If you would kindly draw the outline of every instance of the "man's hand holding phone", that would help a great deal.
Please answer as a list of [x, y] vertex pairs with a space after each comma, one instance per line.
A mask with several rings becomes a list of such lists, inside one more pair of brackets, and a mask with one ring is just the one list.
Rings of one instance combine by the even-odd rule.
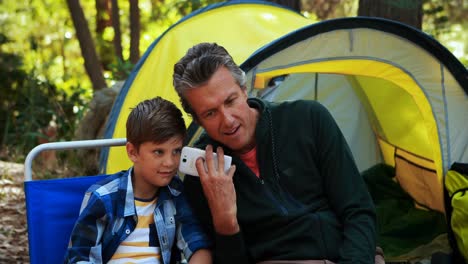
[[[204, 150], [196, 148], [186, 146], [182, 149], [179, 166], [179, 171], [187, 175], [200, 176], [196, 167], [196, 162], [198, 158], [202, 158], [205, 161], [206, 160], [206, 153]], [[224, 155], [224, 172], [227, 173], [231, 165], [232, 157]], [[218, 161], [218, 155], [213, 152], [215, 168], [218, 168], [218, 164], [220, 164]], [[205, 162], [204, 163], [205, 171], [207, 171], [207, 163]]]
[[239, 232], [239, 226], [237, 220], [237, 214], [236, 195], [233, 180], [233, 176], [236, 168], [235, 165], [228, 166], [228, 169], [225, 169], [226, 160], [230, 165], [231, 161], [229, 156], [225, 156], [222, 148], [218, 146], [216, 156], [211, 145], [206, 146], [205, 158], [200, 157], [196, 159], [196, 167], [204, 193], [211, 211], [214, 227], [217, 233], [224, 235], [231, 235]]

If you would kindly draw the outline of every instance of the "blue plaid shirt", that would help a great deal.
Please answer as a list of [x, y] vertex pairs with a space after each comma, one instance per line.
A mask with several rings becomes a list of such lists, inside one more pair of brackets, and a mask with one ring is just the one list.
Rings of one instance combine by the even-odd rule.
[[[131, 177], [132, 169], [111, 175], [93, 185], [87, 190], [82, 203], [79, 216], [72, 232], [68, 249], [65, 256], [65, 263], [87, 262], [94, 263], [105, 263], [109, 261], [122, 241], [126, 239], [135, 229], [137, 220]], [[160, 244], [162, 259], [162, 263], [169, 264], [171, 259], [171, 252], [175, 239], [177, 246], [187, 259], [198, 249], [207, 248], [211, 245], [189, 206], [185, 197], [182, 193], [183, 187], [182, 182], [176, 175], [168, 186], [160, 189], [154, 215], [154, 219]]]

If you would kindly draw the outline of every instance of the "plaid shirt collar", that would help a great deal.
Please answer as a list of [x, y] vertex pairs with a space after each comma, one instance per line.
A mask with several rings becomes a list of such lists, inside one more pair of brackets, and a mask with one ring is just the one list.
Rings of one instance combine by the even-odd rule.
[[[136, 215], [134, 200], [134, 196], [132, 183], [131, 178], [133, 167], [132, 167], [121, 177], [123, 177], [119, 184], [118, 191], [118, 195], [120, 199], [125, 200], [125, 204], [117, 204], [116, 213], [117, 211], [117, 216], [122, 217], [132, 216]], [[159, 192], [157, 205], [161, 204], [164, 200], [172, 199], [172, 197], [179, 196], [182, 191], [183, 185], [177, 174], [171, 181], [168, 186], [161, 187]]]

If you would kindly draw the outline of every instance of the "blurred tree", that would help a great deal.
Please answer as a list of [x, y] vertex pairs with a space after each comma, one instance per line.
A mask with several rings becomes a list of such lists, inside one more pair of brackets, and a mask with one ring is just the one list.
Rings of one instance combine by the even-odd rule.
[[399, 1], [391, 0], [359, 0], [358, 16], [365, 16], [380, 17], [389, 19], [401, 22], [414, 27], [421, 30], [422, 26], [422, 22], [423, 10], [422, 8], [423, 0], [397, 0]]
[[271, 2], [279, 4], [290, 8], [295, 11], [300, 12], [302, 11], [301, 6], [301, 1], [299, 0], [271, 0]]
[[171, 8], [174, 7], [178, 12], [181, 16], [185, 16], [193, 12], [206, 6], [207, 5], [219, 2], [224, 2], [221, 0], [189, 0], [187, 1], [175, 1], [171, 3], [170, 2], [168, 6]]
[[107, 27], [111, 26], [110, 9], [110, 1], [108, 0], [95, 0], [96, 16], [96, 30], [97, 36], [102, 35]]
[[447, 48], [466, 66], [468, 66], [468, 29], [468, 1], [464, 0], [400, 0], [396, 1], [390, 0], [359, 0], [359, 8], [358, 15], [373, 16], [382, 17], [398, 21], [412, 26], [423, 31], [436, 39]]
[[[20, 68], [22, 65], [22, 59], [17, 55], [9, 53], [3, 52], [2, 45], [9, 42], [9, 41], [6, 35], [0, 32], [0, 94], [2, 95], [2, 99], [0, 102], [0, 130], [1, 146], [6, 146], [9, 139], [9, 132], [13, 126], [12, 126], [11, 122], [13, 122], [11, 113], [15, 113], [15, 105], [16, 101], [15, 99], [17, 91], [23, 84], [27, 76], [26, 72]], [[7, 155], [4, 153], [0, 153], [0, 156]]]
[[117, 0], [112, 0], [112, 26], [114, 30], [114, 38], [113, 36], [114, 49], [115, 57], [120, 61], [124, 61], [123, 55], [122, 40], [121, 28], [120, 21], [120, 16], [119, 12], [120, 12], [119, 6]]
[[[100, 137], [106, 116], [113, 102], [113, 95], [106, 97], [101, 94], [116, 94], [120, 86], [130, 73], [140, 53], [148, 47], [168, 28], [184, 16], [209, 4], [220, 2], [219, 0], [132, 0], [128, 1], [116, 0], [119, 10], [121, 54], [122, 60], [117, 59], [119, 52], [115, 52], [114, 43], [116, 30], [112, 26], [112, 0], [83, 0], [79, 1], [31, 0], [26, 1], [8, 0], [0, 0], [0, 33], [8, 33], [10, 41], [2, 44], [0, 56], [0, 95], [0, 135], [3, 142], [28, 142], [35, 132], [36, 139], [41, 130], [29, 125], [34, 123], [47, 125], [51, 121], [57, 122], [59, 132], [57, 140], [66, 140], [77, 131], [75, 139], [95, 138]], [[423, 4], [423, 30], [432, 35], [453, 52], [463, 62], [468, 66], [468, 0], [421, 0]], [[357, 15], [359, 0], [284, 0], [276, 2], [296, 10], [300, 7], [303, 14], [315, 21], [340, 17], [348, 17]], [[85, 58], [85, 51], [80, 51], [79, 30], [75, 30], [71, 14], [67, 6], [67, 2], [73, 2], [82, 8], [82, 18], [88, 25], [78, 28], [88, 30], [91, 45], [95, 46], [96, 55], [98, 62], [92, 65], [101, 69], [100, 87], [104, 88], [108, 85], [116, 89], [92, 89], [97, 86], [90, 82], [91, 77], [87, 74], [89, 63]], [[396, 5], [408, 2], [403, 0], [389, 1], [379, 0], [373, 2], [383, 2]], [[87, 120], [89, 112], [95, 113], [104, 119]], [[107, 109], [98, 108], [103, 100], [109, 105]], [[77, 120], [89, 127], [80, 126], [75, 130]], [[47, 116], [41, 114], [38, 108], [52, 114]], [[29, 128], [33, 129], [30, 134], [24, 131]], [[32, 96], [39, 100], [31, 100], [27, 97]], [[20, 92], [26, 96], [14, 96]]]
[[424, 0], [424, 31], [432, 35], [454, 53], [455, 56], [468, 68], [468, 0]]
[[318, 20], [323, 20], [337, 17], [342, 16], [348, 16], [344, 14], [339, 14], [337, 11], [339, 10], [340, 6], [345, 6], [345, 4], [346, 0], [317, 0], [315, 1], [303, 1], [304, 11], [307, 11], [309, 13], [315, 14]]
[[[25, 154], [38, 143], [37, 139], [46, 136], [43, 132], [51, 121], [57, 125], [57, 140], [88, 139], [100, 137], [108, 114], [121, 85], [132, 70], [133, 65], [128, 58], [137, 61], [140, 55], [139, 47], [146, 48], [171, 25], [180, 19], [181, 15], [175, 6], [180, 5], [180, 1], [141, 0], [133, 2], [117, 0], [120, 6], [119, 17], [122, 23], [121, 40], [123, 61], [117, 61], [113, 46], [114, 32], [112, 27], [111, 0], [77, 1], [33, 0], [24, 1], [10, 0], [1, 0], [0, 5], [0, 38], [5, 43], [1, 45], [0, 60], [0, 125], [1, 153], [10, 147], [17, 148], [19, 153]], [[208, 2], [203, 0], [188, 7], [187, 12], [191, 12], [193, 7], [204, 7]], [[8, 42], [2, 32], [8, 32], [11, 38]], [[90, 53], [94, 59], [92, 64], [88, 58]], [[116, 89], [104, 89], [108, 84]], [[87, 40], [82, 42], [83, 34]], [[90, 70], [91, 66], [98, 70]]]
[[77, 37], [79, 42], [82, 54], [84, 61], [84, 65], [87, 73], [91, 81], [93, 86], [93, 90], [97, 91], [106, 87], [107, 87], [102, 70], [100, 61], [97, 55], [96, 51], [87, 22], [80, 4], [78, 0], [67, 0], [67, 3], [76, 32]]
[[[84, 60], [84, 65], [93, 85], [93, 97], [86, 114], [81, 121], [75, 133], [77, 139], [93, 139], [98, 138], [105, 124], [109, 112], [116, 94], [113, 90], [107, 89], [107, 85], [105, 81], [100, 61], [97, 55], [87, 22], [80, 4], [78, 0], [67, 0], [68, 5]], [[97, 172], [97, 163], [98, 151], [93, 149], [91, 150], [81, 150], [77, 152], [80, 161], [86, 174]], [[113, 6], [113, 10], [117, 7]]]
[[135, 65], [138, 61], [140, 57], [139, 47], [140, 45], [140, 16], [139, 1], [137, 0], [130, 0], [130, 62]]
[[3, 48], [9, 41], [5, 35], [0, 32], [0, 94], [2, 95], [0, 99], [0, 129], [1, 147], [0, 158], [13, 157], [20, 159], [31, 149], [41, 142], [43, 143], [52, 140], [57, 140], [56, 136], [60, 135], [62, 139], [71, 139], [76, 123], [74, 118], [78, 113], [74, 111], [76, 104], [83, 104], [82, 99], [78, 95], [83, 92], [76, 88], [75, 93], [69, 94], [62, 90], [58, 90], [56, 86], [47, 80], [41, 80], [36, 71], [27, 72], [23, 69], [23, 58], [18, 55], [5, 52]]
[[95, 18], [95, 29], [96, 49], [100, 59], [101, 63], [101, 67], [105, 70], [110, 70], [109, 66], [114, 60], [114, 49], [117, 53], [117, 51], [113, 45], [113, 42], [108, 39], [107, 34], [108, 30], [112, 25], [113, 20], [111, 18], [111, 4], [110, 0], [95, 0], [96, 17]]

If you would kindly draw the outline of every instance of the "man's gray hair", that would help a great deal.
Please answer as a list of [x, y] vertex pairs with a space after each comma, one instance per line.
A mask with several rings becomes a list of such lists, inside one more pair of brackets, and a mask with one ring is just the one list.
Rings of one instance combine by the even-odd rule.
[[175, 89], [179, 96], [183, 109], [194, 118], [197, 119], [197, 118], [190, 105], [185, 98], [185, 91], [202, 85], [209, 81], [209, 80], [220, 67], [226, 67], [229, 71], [236, 82], [242, 89], [246, 89], [245, 84], [246, 83], [245, 74], [235, 62], [225, 48], [215, 43], [200, 43], [189, 49], [185, 55], [174, 65], [173, 82]]

